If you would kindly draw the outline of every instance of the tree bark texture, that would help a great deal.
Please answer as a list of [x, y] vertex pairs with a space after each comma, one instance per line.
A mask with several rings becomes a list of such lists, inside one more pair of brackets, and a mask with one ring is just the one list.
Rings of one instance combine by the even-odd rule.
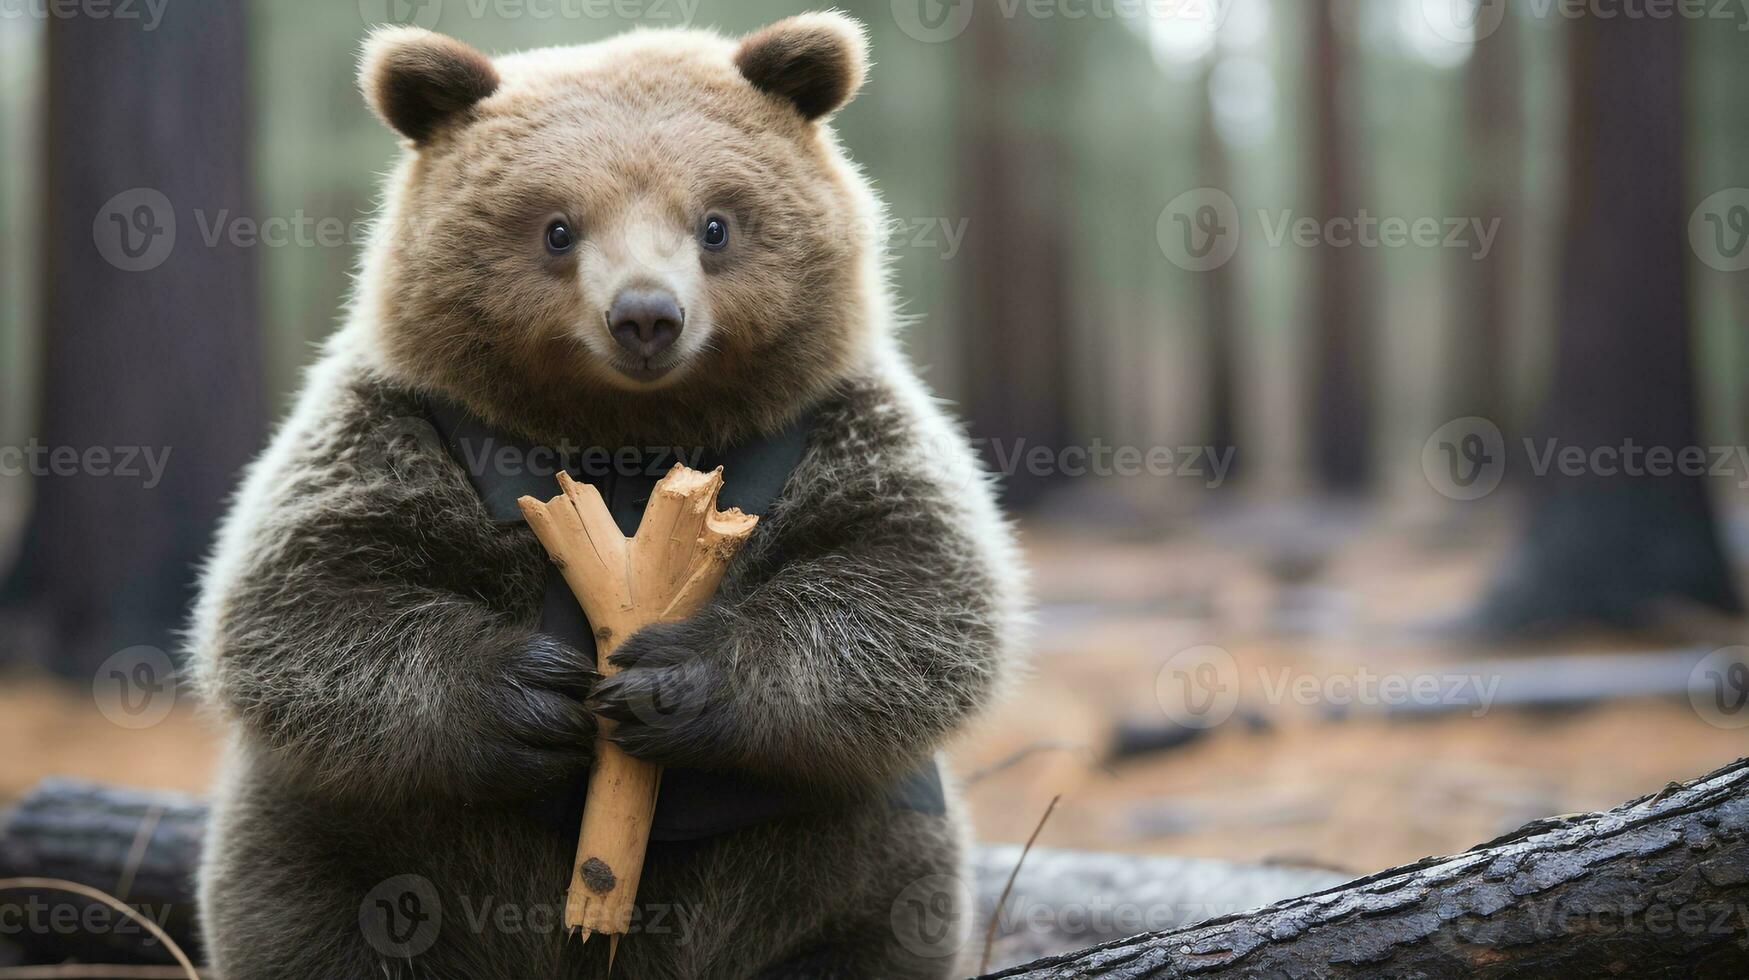
[[991, 975], [1032, 980], [1170, 980], [1183, 977], [1452, 977], [1749, 977], [1749, 759], [1699, 779], [1600, 813], [1543, 819], [1460, 855], [1427, 859], [1254, 911], [1219, 917], [1186, 929], [1137, 936]]

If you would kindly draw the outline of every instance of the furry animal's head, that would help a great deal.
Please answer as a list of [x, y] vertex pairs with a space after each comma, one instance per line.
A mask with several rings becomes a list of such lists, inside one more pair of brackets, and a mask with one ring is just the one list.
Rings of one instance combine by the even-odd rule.
[[359, 79], [372, 109], [406, 139], [407, 153], [390, 182], [386, 212], [369, 253], [360, 294], [381, 360], [392, 374], [459, 399], [496, 424], [540, 438], [726, 442], [775, 427], [856, 368], [886, 317], [877, 199], [841, 153], [826, 119], [854, 96], [866, 73], [866, 47], [861, 25], [839, 14], [809, 14], [785, 20], [737, 41], [694, 31], [641, 31], [603, 42], [492, 58], [456, 40], [413, 27], [381, 30], [367, 41]]

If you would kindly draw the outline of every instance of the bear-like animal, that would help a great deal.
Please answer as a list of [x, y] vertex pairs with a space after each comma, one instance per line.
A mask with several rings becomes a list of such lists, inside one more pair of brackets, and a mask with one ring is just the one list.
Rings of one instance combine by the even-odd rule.
[[[946, 977], [968, 926], [958, 799], [936, 772], [938, 748], [1000, 689], [1024, 612], [1017, 550], [973, 453], [898, 353], [877, 196], [841, 151], [828, 120], [862, 84], [867, 57], [861, 25], [838, 14], [805, 14], [736, 40], [701, 31], [641, 31], [604, 42], [491, 58], [456, 40], [410, 27], [382, 30], [367, 40], [359, 79], [370, 106], [405, 139], [346, 319], [311, 370], [296, 408], [248, 474], [207, 566], [191, 635], [197, 683], [229, 730], [200, 884], [204, 939], [222, 980], [604, 977], [607, 943], [567, 937], [560, 921], [599, 716], [615, 719], [612, 738], [629, 753], [670, 767], [632, 924], [612, 970], [620, 978]], [[635, 513], [648, 489], [642, 447], [680, 447], [730, 460], [726, 487], [769, 481], [763, 519], [703, 613], [636, 633], [616, 653], [617, 675], [601, 680], [587, 631], [553, 627], [551, 564], [530, 530], [503, 514], [503, 492], [547, 460], [612, 459], [600, 484], [617, 508]], [[556, 493], [551, 467], [533, 485]]]

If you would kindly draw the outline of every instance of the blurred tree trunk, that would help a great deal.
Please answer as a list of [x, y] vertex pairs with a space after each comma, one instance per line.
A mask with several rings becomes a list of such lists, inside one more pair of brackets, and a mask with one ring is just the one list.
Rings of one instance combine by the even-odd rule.
[[[1733, 295], [1734, 322], [1745, 327], [1737, 332], [1739, 355], [1737, 366], [1737, 378], [1749, 379], [1749, 275], [1739, 279], [1739, 284]], [[1742, 390], [1742, 397], [1739, 403], [1738, 414], [1737, 445], [1749, 445], [1749, 390]], [[1749, 384], [1745, 384], [1743, 389], [1749, 389]]]
[[1462, 213], [1486, 222], [1500, 221], [1490, 254], [1477, 260], [1467, 251], [1460, 251], [1461, 268], [1455, 278], [1456, 314], [1448, 337], [1446, 363], [1449, 367], [1449, 418], [1482, 417], [1509, 431], [1510, 391], [1506, 349], [1511, 313], [1511, 255], [1516, 219], [1525, 212], [1520, 205], [1519, 183], [1523, 168], [1521, 115], [1519, 105], [1521, 83], [1516, 18], [1509, 9], [1497, 30], [1476, 43], [1465, 77], [1466, 133], [1472, 160]]
[[[143, 18], [54, 17], [48, 19], [44, 320], [37, 443], [54, 453], [32, 480], [33, 507], [20, 557], [5, 589], [16, 629], [0, 655], [43, 661], [68, 674], [84, 674], [109, 654], [137, 644], [171, 648], [189, 602], [197, 564], [239, 469], [258, 447], [263, 427], [253, 256], [223, 239], [209, 241], [214, 222], [253, 216], [249, 194], [247, 34], [242, 3], [193, 0], [167, 6], [153, 30]], [[145, 449], [159, 461], [161, 478], [154, 482]]]
[[[1356, 246], [1337, 247], [1326, 241], [1315, 249], [1310, 285], [1314, 295], [1310, 366], [1312, 468], [1322, 490], [1342, 494], [1366, 491], [1372, 478], [1374, 369], [1373, 336], [1366, 275], [1366, 250]], [[1357, 128], [1350, 126], [1346, 79], [1353, 65], [1335, 23], [1341, 0], [1312, 0], [1308, 7], [1311, 158], [1308, 169], [1314, 195], [1314, 214], [1321, 224], [1334, 219], [1355, 220], [1359, 210], [1356, 186]]]
[[[1683, 19], [1607, 19], [1585, 16], [1571, 22], [1567, 192], [1553, 381], [1533, 450], [1540, 455], [1553, 444], [1585, 451], [1631, 444], [1644, 450], [1703, 447], [1685, 276], [1688, 204], [1683, 193]], [[1566, 475], [1557, 465], [1538, 475], [1535, 459], [1527, 459], [1532, 513], [1520, 547], [1482, 607], [1484, 625], [1504, 632], [1594, 620], [1630, 626], [1647, 623], [1660, 600], [1684, 600], [1735, 613], [1741, 609], [1732, 571], [1724, 556], [1704, 478], [1698, 475], [1638, 476], [1595, 471]]]
[[[1222, 454], [1239, 445], [1236, 393], [1237, 297], [1233, 263], [1226, 262], [1197, 276], [1201, 296], [1206, 415], [1205, 442]], [[1202, 185], [1231, 191], [1233, 181], [1226, 149], [1216, 124], [1213, 103], [1212, 76], [1219, 59], [1211, 59], [1199, 86], [1199, 110], [1198, 137]], [[1233, 474], [1238, 472], [1241, 454], [1234, 453]]]
[[961, 199], [966, 203], [968, 275], [960, 307], [964, 319], [967, 413], [974, 437], [990, 441], [986, 457], [993, 466], [1006, 458], [1010, 463], [1002, 484], [1009, 502], [1022, 505], [1036, 500], [1058, 475], [1012, 465], [1029, 447], [1048, 446], [1055, 450], [1067, 445], [1069, 411], [1065, 248], [1069, 238], [1063, 156], [1052, 127], [1041, 124], [1061, 117], [1055, 38], [1032, 18], [1003, 16], [994, 4], [978, 4], [967, 32], [971, 53], [960, 105]]

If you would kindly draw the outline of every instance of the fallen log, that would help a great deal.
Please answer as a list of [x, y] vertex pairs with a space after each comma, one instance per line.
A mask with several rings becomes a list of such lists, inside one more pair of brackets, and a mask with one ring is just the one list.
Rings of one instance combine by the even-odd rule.
[[[1001, 915], [991, 963], [1002, 967], [1133, 933], [1143, 928], [1171, 928], [1331, 885], [1346, 877], [1329, 871], [1278, 866], [1258, 867], [1217, 860], [1107, 854], [1035, 848], [1026, 860]], [[0, 813], [0, 878], [32, 876], [67, 879], [110, 892], [159, 923], [198, 963], [201, 949], [195, 926], [194, 877], [207, 818], [204, 803], [188, 797], [57, 779], [43, 782], [10, 811]], [[100, 963], [166, 965], [173, 962], [165, 949], [139, 930], [121, 925], [77, 896], [35, 891], [0, 891], [0, 927], [10, 920], [8, 906], [35, 917], [19, 919], [24, 928], [0, 930], [0, 965], [7, 964], [7, 943], [17, 944], [20, 963], [51, 964], [71, 959]], [[1019, 856], [1018, 845], [983, 845], [972, 850], [969, 886], [978, 912], [976, 938], [961, 952], [973, 970], [981, 952], [983, 928]], [[72, 928], [49, 927], [54, 913], [74, 924]]]
[[1218, 917], [1187, 928], [1134, 936], [989, 975], [1030, 980], [1170, 980], [1182, 977], [1729, 977], [1749, 977], [1749, 760], [1742, 760], [1709, 775], [1601, 813], [1547, 818], [1459, 855], [1426, 859], [1249, 912]]
[[[0, 814], [0, 879], [30, 877], [62, 879], [105, 891], [155, 921], [197, 962], [201, 959], [195, 925], [194, 879], [208, 811], [203, 801], [177, 794], [111, 787], [71, 780], [46, 780], [13, 809]], [[62, 892], [38, 889], [0, 891], [1, 945], [12, 943], [23, 963], [41, 964], [73, 959], [95, 962], [170, 965], [175, 962], [169, 951], [152, 937], [102, 905]]]
[[[1749, 759], [1706, 776], [1600, 813], [1548, 818], [1456, 856], [1431, 858], [1334, 886], [1330, 872], [1034, 849], [1000, 915], [995, 962], [1107, 940], [987, 976], [1033, 980], [1169, 980], [1180, 977], [1749, 977]], [[197, 859], [205, 810], [194, 800], [51, 780], [0, 820], [0, 877], [28, 874], [72, 878], [106, 889], [128, 881], [127, 901], [164, 915], [174, 939], [192, 941], [192, 870]], [[71, 956], [106, 962], [168, 962], [142, 957], [140, 938], [74, 932], [1, 937], [37, 943], [28, 962], [56, 962]], [[994, 845], [975, 850], [973, 889], [980, 925], [990, 913], [1019, 849]], [[1115, 939], [1130, 921], [1122, 909], [1165, 915], [1158, 931]], [[19, 904], [16, 894], [0, 894], [0, 906]], [[973, 964], [980, 950], [962, 950]]]
[[1248, 865], [1223, 860], [1083, 851], [1035, 847], [1021, 865], [1013, 887], [998, 910], [997, 902], [1020, 857], [1021, 845], [977, 845], [971, 859], [971, 892], [975, 898], [969, 941], [959, 959], [965, 974], [978, 972], [984, 935], [993, 917], [997, 928], [989, 969], [999, 969], [1146, 931], [1179, 928], [1219, 915], [1239, 912], [1344, 882], [1352, 876], [1322, 869], [1277, 865]]

